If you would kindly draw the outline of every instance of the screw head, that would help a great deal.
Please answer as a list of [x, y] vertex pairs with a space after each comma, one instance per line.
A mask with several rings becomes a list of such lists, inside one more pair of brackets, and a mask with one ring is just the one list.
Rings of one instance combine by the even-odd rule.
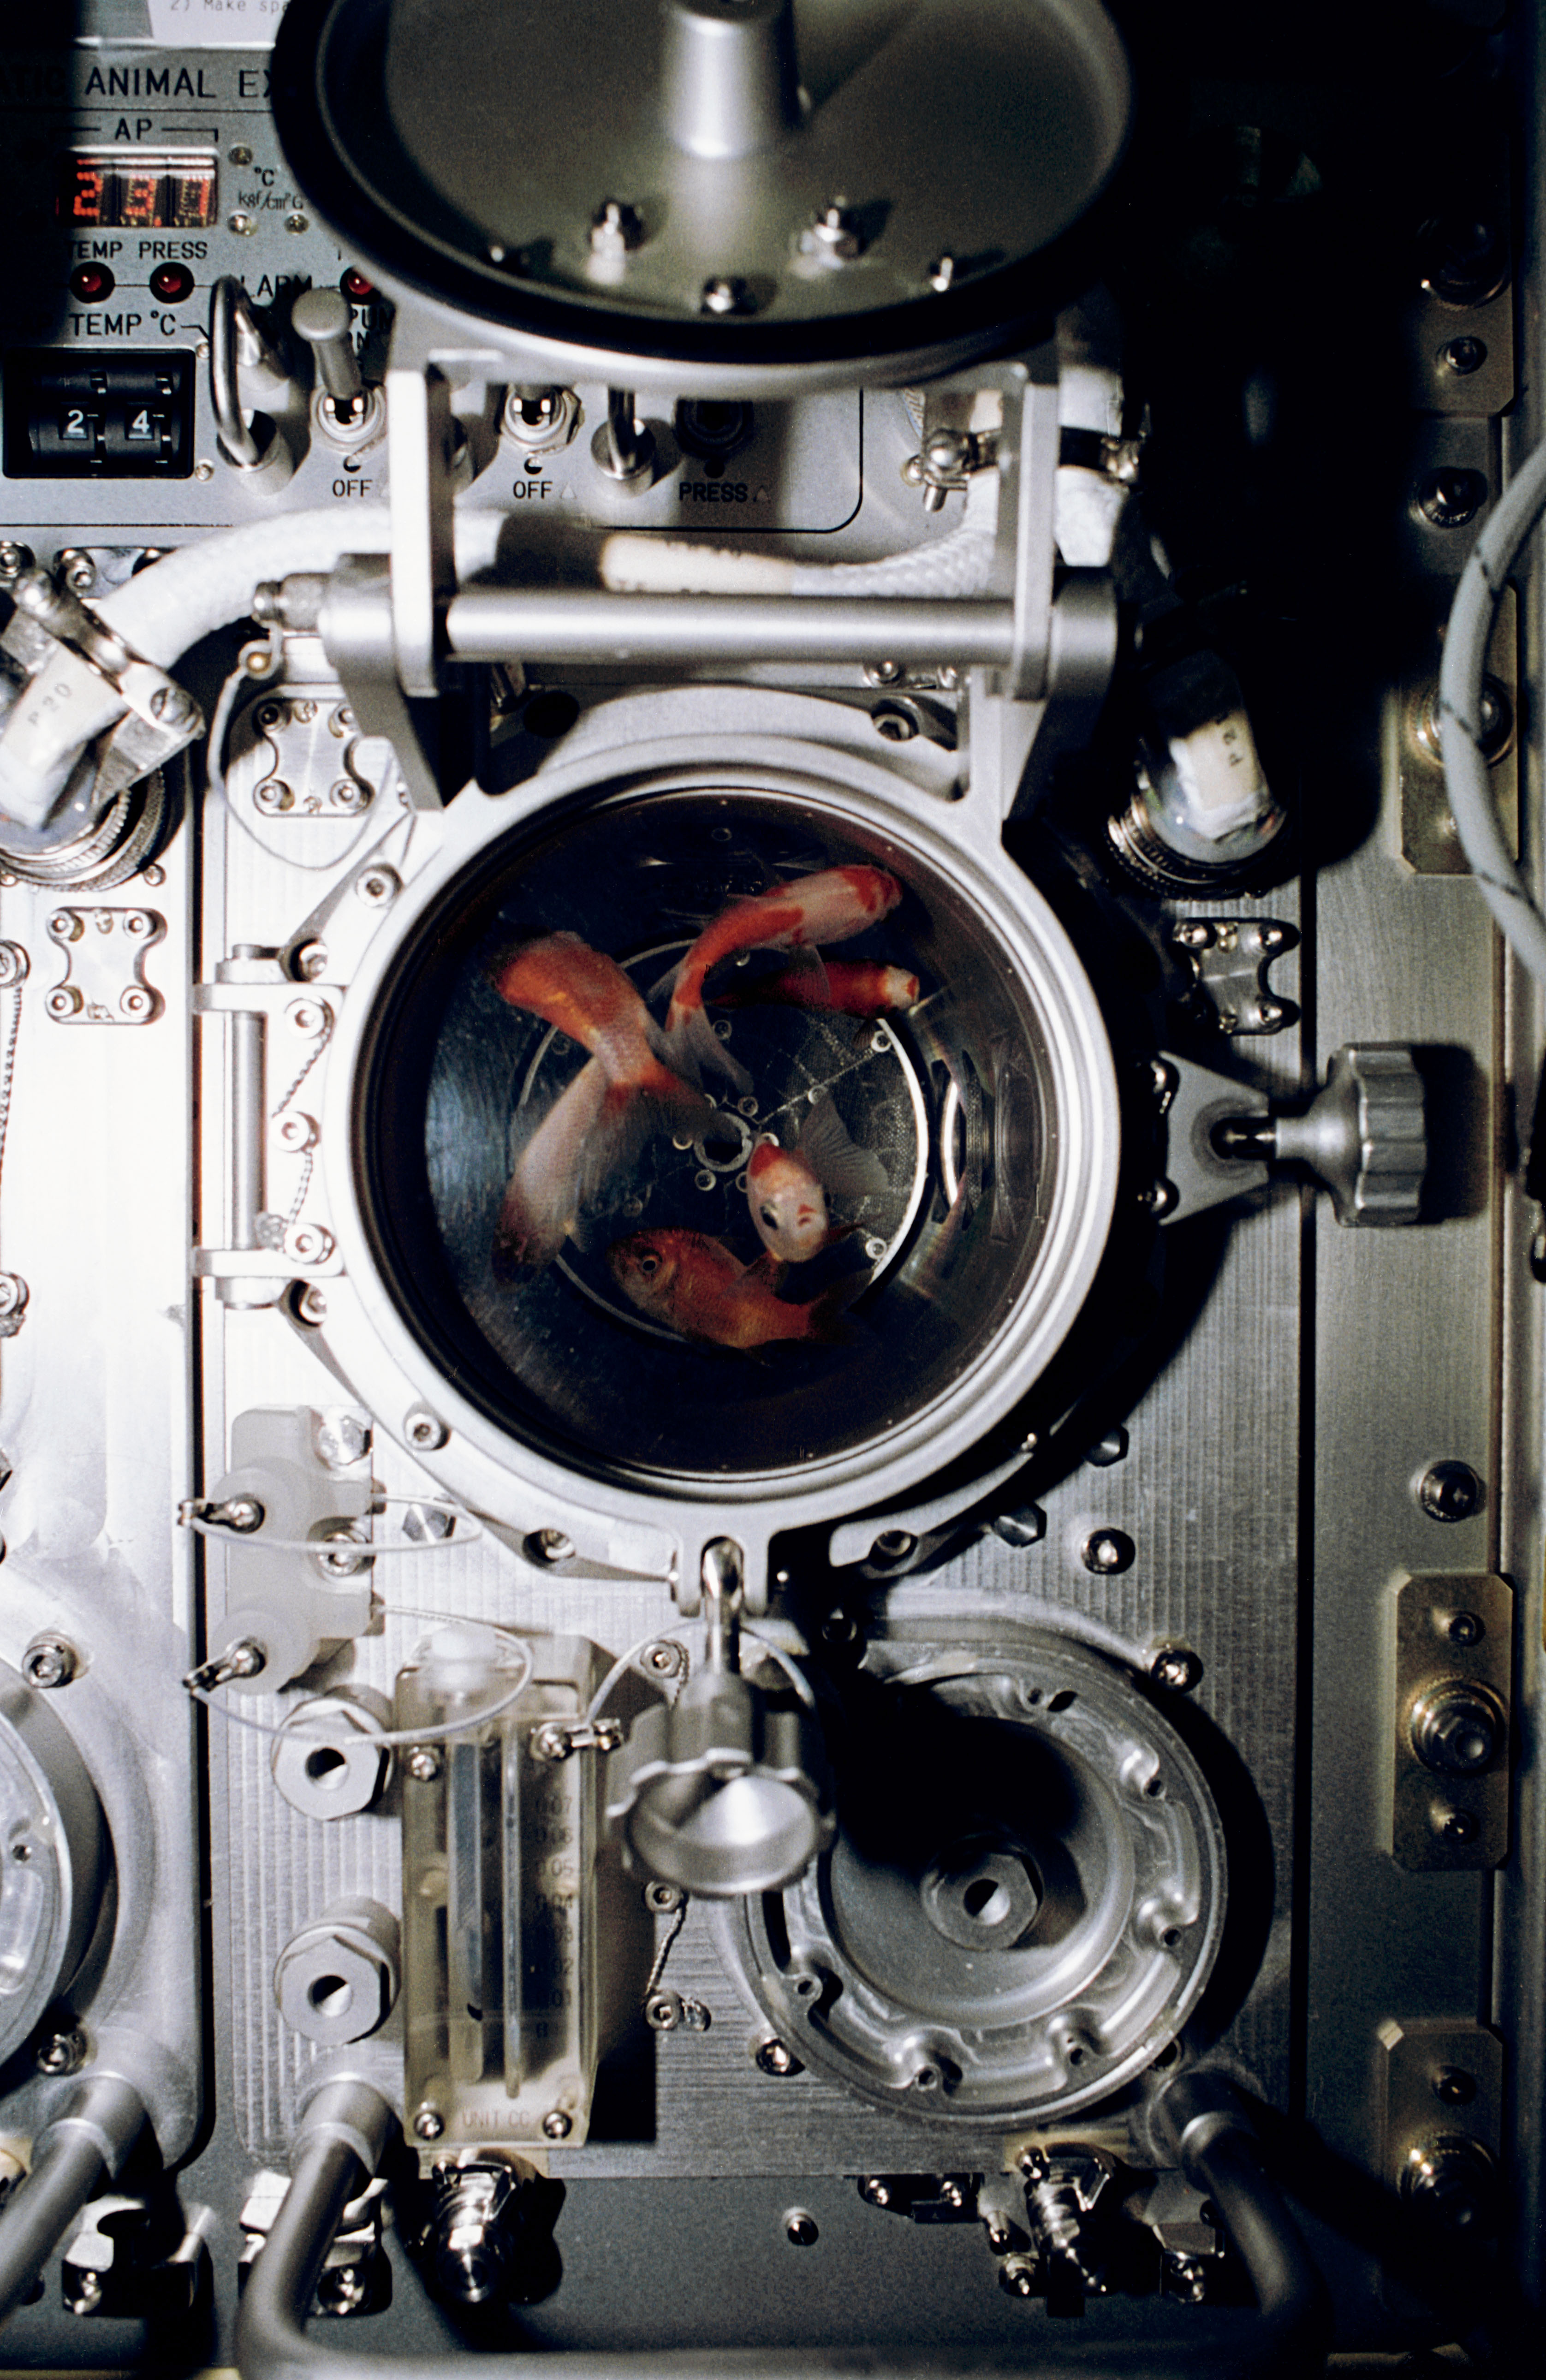
[[596, 211], [590, 226], [590, 243], [592, 252], [600, 256], [615, 256], [630, 252], [642, 243], [644, 237], [643, 220], [638, 209], [627, 202], [608, 198]]
[[1471, 1647], [1481, 1642], [1485, 1634], [1485, 1624], [1480, 1615], [1467, 1610], [1453, 1615], [1447, 1623], [1446, 1633], [1452, 1642], [1464, 1647]]
[[42, 2036], [34, 2048], [33, 2062], [39, 2073], [54, 2077], [72, 2075], [84, 2064], [87, 2049], [85, 2036], [77, 2027], [55, 2029]]
[[1462, 1680], [1451, 1680], [1425, 1691], [1412, 1707], [1409, 1725], [1413, 1750], [1427, 1767], [1446, 1776], [1478, 1776], [1494, 1765], [1505, 1745], [1507, 1726], [1504, 1709], [1485, 1688]]
[[325, 1292], [314, 1284], [308, 1284], [298, 1298], [296, 1310], [301, 1320], [316, 1327], [325, 1321], [328, 1310]]
[[644, 1888], [643, 1898], [645, 1908], [655, 1913], [673, 1913], [679, 1908], [686, 1896], [678, 1886], [656, 1879]]
[[405, 1417], [404, 1435], [408, 1444], [418, 1451], [437, 1451], [446, 1444], [450, 1436], [449, 1428], [427, 1407], [416, 1407]]
[[1187, 2303], [1202, 2303], [1207, 2297], [1207, 2274], [1201, 2260], [1184, 2254], [1170, 2254], [1165, 2261], [1165, 2285], [1168, 2293]]
[[1472, 1813], [1449, 1807], [1441, 1807], [1434, 1812], [1434, 1826], [1442, 1840], [1456, 1846], [1467, 1846], [1475, 1841], [1479, 1832], [1479, 1823]]
[[103, 2299], [103, 2288], [101, 2275], [93, 2270], [79, 2269], [72, 2272], [65, 2289], [65, 2301], [68, 2310], [79, 2316], [88, 2316], [96, 2312]]
[[700, 295], [700, 311], [719, 318], [756, 311], [756, 298], [745, 279], [736, 276], [715, 276], [705, 283]]
[[362, 902], [371, 906], [384, 906], [392, 901], [399, 888], [399, 880], [393, 870], [379, 866], [365, 870], [356, 881], [356, 892]]
[[682, 1668], [683, 1658], [681, 1648], [668, 1640], [663, 1640], [647, 1647], [642, 1657], [641, 1665], [651, 1676], [667, 1677], [676, 1675]]
[[1115, 1575], [1128, 1569], [1136, 1558], [1136, 1548], [1131, 1538], [1123, 1532], [1114, 1529], [1102, 1529], [1094, 1532], [1086, 1539], [1081, 1548], [1081, 1560], [1087, 1569], [1096, 1575]]
[[777, 2078], [785, 2078], [798, 2070], [798, 2061], [785, 2043], [775, 2038], [769, 2038], [758, 2044], [754, 2055], [755, 2064], [763, 2074]]
[[1466, 1463], [1447, 1459], [1431, 1465], [1418, 1483], [1417, 1497], [1422, 1511], [1437, 1522], [1453, 1523], [1471, 1518], [1480, 1510], [1483, 1499], [1482, 1483], [1476, 1472]]
[[860, 2195], [867, 2203], [881, 2208], [888, 2207], [893, 2202], [894, 2193], [889, 2183], [882, 2176], [868, 2176], [860, 2181]]
[[1150, 1678], [1157, 1685], [1172, 1693], [1191, 1693], [1199, 1684], [1204, 1673], [1204, 1665], [1195, 1651], [1187, 1645], [1164, 1645], [1156, 1653], [1150, 1666]]
[[554, 2109], [545, 2114], [542, 2122], [542, 2129], [545, 2137], [553, 2141], [561, 2141], [568, 2137], [573, 2130], [573, 2119], [563, 2109]]
[[292, 789], [281, 780], [270, 779], [262, 782], [255, 788], [253, 797], [255, 805], [260, 811], [271, 815], [286, 812], [294, 808], [295, 796]]
[[1437, 2096], [1443, 2104], [1454, 2107], [1468, 2106], [1475, 2101], [1478, 2087], [1475, 2076], [1464, 2069], [1453, 2066], [1442, 2067], [1434, 2079], [1433, 2088]]
[[417, 2138], [428, 2142], [438, 2140], [444, 2135], [445, 2128], [444, 2119], [440, 2110], [432, 2105], [427, 2103], [420, 2107], [414, 2115], [412, 2129]]
[[683, 2005], [678, 1994], [670, 1990], [658, 1990], [646, 2000], [644, 2010], [645, 2021], [650, 2029], [659, 2032], [669, 2032], [679, 2028], [683, 2019]]
[[539, 1559], [546, 1563], [556, 1566], [573, 1558], [576, 1551], [574, 1541], [563, 1531], [553, 1526], [536, 1531], [532, 1541]]
[[408, 1775], [417, 1782], [425, 1783], [434, 1781], [442, 1774], [443, 1757], [438, 1748], [432, 1745], [418, 1745], [410, 1748], [406, 1764]]
[[320, 980], [325, 976], [329, 963], [329, 955], [324, 944], [315, 939], [298, 944], [292, 956], [292, 970], [298, 979], [313, 982]]
[[60, 1634], [45, 1633], [35, 1637], [23, 1653], [20, 1665], [23, 1676], [30, 1686], [42, 1690], [54, 1690], [68, 1684], [79, 1673], [79, 1658], [75, 1647]]
[[818, 2225], [813, 2217], [802, 2210], [794, 2210], [786, 2216], [785, 2226], [785, 2236], [790, 2243], [798, 2247], [810, 2247], [817, 2243], [820, 2236]]
[[1487, 349], [1483, 341], [1472, 336], [1463, 336], [1451, 341], [1441, 351], [1441, 361], [1447, 370], [1459, 377], [1469, 376], [1480, 369], [1487, 359]]

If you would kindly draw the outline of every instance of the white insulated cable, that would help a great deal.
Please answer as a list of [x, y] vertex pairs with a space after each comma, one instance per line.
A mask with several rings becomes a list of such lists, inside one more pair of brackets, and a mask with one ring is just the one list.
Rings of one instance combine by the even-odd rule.
[[1546, 919], [1506, 848], [1490, 783], [1488, 763], [1480, 744], [1487, 647], [1504, 583], [1523, 544], [1546, 507], [1546, 445], [1542, 442], [1516, 474], [1479, 534], [1459, 582], [1445, 638], [1439, 685], [1442, 745], [1447, 794], [1463, 851], [1478, 885], [1505, 939], [1534, 978], [1546, 986]]
[[970, 477], [962, 520], [945, 535], [908, 551], [869, 563], [847, 565], [808, 565], [749, 550], [709, 547], [638, 532], [620, 532], [604, 540], [598, 563], [603, 585], [617, 591], [773, 594], [814, 597], [870, 594], [902, 597], [971, 597], [988, 585], [996, 535], [999, 480], [996, 471], [987, 470]]

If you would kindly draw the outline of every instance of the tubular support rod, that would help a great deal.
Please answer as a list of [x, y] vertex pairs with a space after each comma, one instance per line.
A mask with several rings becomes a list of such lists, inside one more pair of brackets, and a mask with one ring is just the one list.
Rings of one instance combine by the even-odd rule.
[[1014, 650], [1014, 611], [1007, 601], [858, 597], [738, 596], [470, 588], [452, 598], [445, 625], [449, 652], [469, 662], [612, 660], [679, 665], [756, 662], [1006, 665]]
[[236, 1010], [229, 1017], [232, 1132], [231, 1218], [231, 1247], [243, 1251], [259, 1246], [258, 1220], [264, 1207], [264, 1019], [261, 1014]]
[[0, 2212], [0, 2320], [15, 2310], [76, 2216], [104, 2179], [116, 2174], [147, 2119], [143, 2103], [132, 2085], [116, 2075], [86, 2075], [61, 2113], [39, 2136], [32, 2168]]
[[[1258, 2165], [1241, 2118], [1208, 2123], [1184, 2156], [1188, 2177], [1212, 2197], [1259, 2295], [1259, 2313], [1231, 2315], [1228, 2339], [1199, 2338], [1199, 2322], [1189, 2308], [1162, 2307], [1150, 2338], [1122, 2343], [1061, 2343], [1049, 2350], [1029, 2310], [1026, 2343], [981, 2353], [945, 2349], [892, 2354], [875, 2348], [561, 2353], [542, 2355], [551, 2380], [1315, 2380], [1325, 2357], [1325, 2291], [1272, 2185]], [[235, 2358], [242, 2380], [444, 2380], [444, 2355], [387, 2356], [315, 2348], [305, 2337], [310, 2297], [345, 2205], [359, 2192], [377, 2160], [391, 2110], [367, 2083], [338, 2084], [320, 2095], [302, 2121], [293, 2165], [293, 2180], [263, 2245], [250, 2268], [237, 2326]], [[532, 2353], [482, 2356], [478, 2360], [483, 2380], [530, 2380]], [[377, 2143], [377, 2157], [367, 2162], [359, 2149]], [[327, 2120], [325, 2103], [336, 2101], [337, 2119]]]

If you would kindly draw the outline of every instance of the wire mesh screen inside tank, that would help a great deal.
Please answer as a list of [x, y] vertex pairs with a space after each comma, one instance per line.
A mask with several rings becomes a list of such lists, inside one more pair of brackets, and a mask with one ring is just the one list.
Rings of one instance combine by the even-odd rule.
[[[397, 968], [371, 1038], [360, 1111], [366, 1210], [394, 1294], [439, 1367], [505, 1427], [590, 1470], [679, 1477], [772, 1474], [875, 1443], [950, 1395], [1034, 1295], [1061, 1175], [1056, 1072], [1035, 989], [959, 888], [915, 855], [812, 801], [694, 789], [603, 803], [495, 845], [423, 919]], [[711, 920], [783, 887], [799, 900], [843, 868], [871, 895], [884, 870], [884, 915], [824, 907], [817, 957], [765, 910], [737, 917], [734, 947], [707, 976], [696, 1058], [667, 1038], [669, 979]], [[757, 1226], [772, 1140], [831, 1182], [817, 1206], [815, 1252], [786, 1262]], [[685, 1096], [624, 1096], [633, 1068], [650, 1072], [662, 1050], [677, 1063]], [[507, 1224], [516, 1194], [541, 1210], [550, 1245]], [[705, 1029], [736, 1069], [702, 1061]]]

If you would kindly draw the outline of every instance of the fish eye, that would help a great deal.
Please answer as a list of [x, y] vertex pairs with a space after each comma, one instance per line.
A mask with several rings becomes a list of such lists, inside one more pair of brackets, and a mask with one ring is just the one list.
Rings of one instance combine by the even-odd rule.
[[775, 1211], [770, 1208], [764, 1206], [760, 1211], [760, 1221], [770, 1229], [776, 1229], [778, 1224], [778, 1217]]
[[661, 1260], [658, 1255], [652, 1252], [645, 1252], [639, 1259], [639, 1269], [644, 1277], [651, 1278], [660, 1269]]

